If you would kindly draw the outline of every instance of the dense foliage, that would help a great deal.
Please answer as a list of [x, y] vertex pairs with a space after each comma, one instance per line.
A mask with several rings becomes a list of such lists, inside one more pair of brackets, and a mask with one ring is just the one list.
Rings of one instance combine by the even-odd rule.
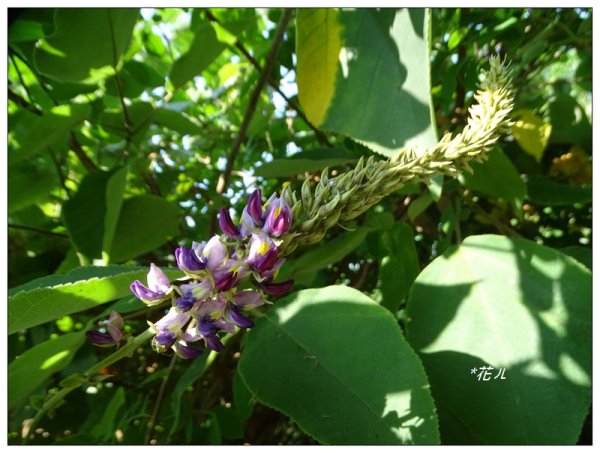
[[[591, 444], [591, 287], [592, 163], [591, 91], [592, 17], [588, 9], [317, 9], [46, 9], [9, 10], [8, 49], [8, 434], [10, 443], [71, 444]], [[292, 292], [248, 313], [232, 312], [235, 329], [196, 357], [182, 349], [158, 348], [147, 326], [164, 316], [169, 306], [144, 303], [130, 292], [135, 279], [144, 283], [151, 263], [161, 267], [171, 281], [183, 277], [181, 254], [222, 232], [236, 237], [243, 211], [256, 187], [265, 195], [290, 191], [321, 214], [315, 222], [292, 209], [291, 225], [271, 227], [266, 247], [288, 252], [276, 281], [295, 280]], [[318, 192], [338, 175], [419, 149], [431, 149], [446, 132], [462, 132], [491, 56], [508, 61], [515, 101], [510, 124], [502, 124], [502, 137], [484, 159], [460, 168], [459, 176], [406, 174], [406, 183], [358, 216], [319, 209]], [[297, 248], [277, 241], [289, 231], [301, 237], [302, 230], [313, 235]], [[260, 292], [270, 283], [272, 263], [254, 270]], [[217, 212], [229, 206], [233, 221], [219, 224]], [[269, 206], [258, 203], [258, 222], [266, 223]]]

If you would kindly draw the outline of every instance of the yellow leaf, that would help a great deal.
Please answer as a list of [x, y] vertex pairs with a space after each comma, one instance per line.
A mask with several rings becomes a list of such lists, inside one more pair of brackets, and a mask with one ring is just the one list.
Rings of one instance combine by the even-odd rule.
[[328, 109], [333, 99], [341, 49], [341, 27], [339, 19], [339, 11], [328, 8], [318, 9], [299, 9], [297, 17], [297, 54], [298, 58], [297, 71], [298, 96], [308, 118], [317, 126], [323, 124]]
[[515, 114], [517, 119], [512, 127], [512, 132], [517, 142], [524, 151], [534, 157], [537, 161], [541, 161], [544, 152], [551, 134], [552, 126], [530, 110], [518, 110]]

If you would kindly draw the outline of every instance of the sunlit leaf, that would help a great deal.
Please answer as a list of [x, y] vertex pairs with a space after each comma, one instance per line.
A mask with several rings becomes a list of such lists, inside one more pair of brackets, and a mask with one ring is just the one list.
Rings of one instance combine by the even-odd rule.
[[[591, 401], [592, 280], [590, 271], [573, 259], [559, 252], [527, 240], [490, 235], [468, 237], [459, 247], [450, 248], [423, 271], [413, 285], [407, 309], [407, 339], [420, 354], [430, 379], [440, 418], [440, 430], [443, 443], [512, 444], [571, 444], [576, 443]], [[482, 366], [494, 367], [488, 381], [478, 380], [477, 376]], [[501, 368], [505, 368], [505, 379], [496, 378]]]
[[428, 388], [427, 379], [414, 351], [409, 347], [392, 315], [359, 291], [343, 286], [331, 286], [325, 288], [300, 291], [279, 302], [257, 322], [256, 327], [249, 333], [240, 361], [239, 370], [243, 379], [257, 400], [284, 413], [294, 419], [303, 430], [323, 444], [438, 444], [438, 437], [435, 410]]

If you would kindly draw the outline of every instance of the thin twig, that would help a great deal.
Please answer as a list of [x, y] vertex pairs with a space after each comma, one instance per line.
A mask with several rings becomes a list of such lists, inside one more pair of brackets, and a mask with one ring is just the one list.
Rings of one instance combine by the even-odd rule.
[[19, 229], [24, 230], [55, 237], [59, 237], [68, 239], [70, 237], [66, 234], [62, 233], [57, 233], [52, 231], [39, 228], [20, 224], [8, 223], [8, 228]]
[[77, 139], [74, 133], [71, 130], [70, 135], [69, 144], [71, 149], [75, 154], [78, 158], [84, 167], [89, 171], [97, 171], [98, 167], [96, 165], [89, 157], [85, 152], [80, 144]]
[[[306, 116], [299, 106], [283, 92], [278, 83], [274, 81], [270, 75], [268, 76], [267, 83], [279, 93], [291, 109], [292, 108], [296, 112], [298, 117], [302, 119], [309, 128], [313, 130], [317, 139], [326, 146], [331, 147], [335, 146], [328, 140], [326, 135], [313, 124]], [[244, 56], [258, 71], [263, 71], [259, 63], [250, 53], [239, 40], [234, 43], [234, 45]], [[219, 20], [207, 9], [205, 13], [209, 20], [220, 24]]]
[[[276, 33], [270, 50], [265, 62], [265, 66], [261, 70], [257, 83], [250, 97], [248, 105], [242, 123], [229, 153], [225, 170], [221, 173], [217, 183], [216, 192], [219, 196], [223, 194], [228, 186], [232, 171], [243, 140], [244, 140], [249, 125], [257, 106], [260, 95], [272, 70], [288, 24], [293, 14], [293, 9], [285, 9], [282, 17], [277, 27]], [[216, 217], [214, 214], [211, 219], [210, 233], [212, 234], [216, 229]]]
[[173, 371], [178, 356], [176, 354], [172, 356], [171, 360], [166, 376], [163, 378], [153, 410], [150, 421], [149, 422], [147, 435], [145, 441], [146, 445], [150, 444], [154, 430], [158, 413], [160, 409], [167, 385], [170, 377]]
[[66, 183], [67, 179], [63, 173], [62, 168], [62, 164], [59, 160], [54, 152], [51, 148], [48, 148], [49, 154], [53, 162], [61, 185], [65, 191], [68, 199], [70, 197], [71, 193]]

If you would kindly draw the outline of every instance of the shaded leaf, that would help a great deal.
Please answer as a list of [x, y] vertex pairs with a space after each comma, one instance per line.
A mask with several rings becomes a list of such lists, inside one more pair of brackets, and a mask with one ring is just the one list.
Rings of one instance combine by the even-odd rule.
[[53, 374], [61, 370], [69, 364], [75, 353], [84, 342], [85, 338], [84, 331], [59, 336], [55, 339], [50, 339], [31, 348], [11, 362], [8, 367], [8, 407], [13, 407], [24, 399], [34, 391]]
[[390, 254], [382, 259], [379, 268], [379, 277], [381, 281], [382, 301], [382, 305], [394, 313], [399, 309], [400, 305], [404, 298], [408, 293], [413, 282], [419, 273], [420, 269], [417, 253], [414, 241], [414, 233], [412, 228], [408, 225], [404, 223], [396, 223], [390, 231], [383, 232], [381, 238], [384, 249]]
[[[453, 247], [430, 264], [418, 277], [411, 292], [407, 310], [407, 339], [420, 354], [431, 381], [432, 391], [439, 408], [441, 433], [444, 443], [529, 444], [571, 444], [576, 442], [591, 401], [591, 311], [592, 283], [590, 271], [573, 259], [554, 250], [527, 240], [490, 235], [470, 236], [458, 247]], [[505, 368], [505, 380], [479, 381], [469, 370], [491, 365], [495, 376], [500, 368]]]
[[86, 104], [57, 105], [40, 117], [25, 111], [16, 121], [11, 121], [10, 127], [11, 131], [9, 161], [14, 162], [29, 157], [45, 149], [58, 143], [66, 143], [68, 134], [72, 128], [87, 118], [91, 112], [90, 106]]
[[51, 78], [61, 81], [81, 81], [90, 77], [92, 69], [98, 69], [108, 65], [116, 66], [119, 61], [121, 55], [130, 43], [133, 27], [139, 17], [139, 11], [135, 9], [122, 8], [118, 9], [96, 8], [58, 8], [55, 13], [55, 32], [44, 41], [34, 51], [34, 62], [39, 72]]
[[527, 199], [532, 201], [541, 205], [566, 205], [571, 206], [576, 203], [590, 203], [592, 200], [592, 185], [577, 186], [555, 182], [544, 176], [528, 176], [526, 185], [527, 187]]
[[178, 234], [179, 230], [180, 211], [178, 207], [168, 202], [163, 198], [151, 195], [140, 195], [124, 200], [122, 206], [121, 213], [118, 221], [111, 249], [111, 259], [115, 262], [121, 262], [153, 250], [166, 242], [172, 237]]
[[194, 38], [189, 51], [176, 60], [173, 65], [170, 72], [169, 77], [175, 88], [178, 88], [206, 69], [209, 65], [227, 46], [218, 40], [214, 29], [209, 22], [202, 22], [194, 31]]
[[406, 342], [396, 322], [390, 313], [360, 292], [343, 286], [331, 286], [325, 288], [300, 291], [285, 298], [259, 319], [247, 337], [238, 368], [247, 386], [260, 402], [283, 412], [297, 422], [300, 427], [313, 437], [325, 444], [438, 444], [435, 409], [428, 388], [427, 379], [416, 355]]
[[265, 163], [261, 166], [255, 168], [255, 175], [270, 178], [275, 178], [292, 176], [306, 172], [312, 172], [321, 170], [327, 167], [332, 167], [355, 162], [359, 159], [342, 150], [336, 149], [311, 149], [313, 150], [303, 151], [284, 159], [276, 159], [270, 162]]
[[425, 9], [380, 10], [368, 9], [343, 10], [319, 9], [299, 9], [297, 16], [297, 68], [298, 96], [310, 120], [321, 128], [343, 133], [376, 151], [387, 156], [393, 156], [405, 146], [414, 143], [424, 146], [431, 146], [437, 141], [431, 113], [428, 40], [429, 14]]
[[464, 185], [469, 188], [480, 191], [487, 195], [504, 199], [511, 202], [524, 199], [526, 191], [525, 184], [515, 166], [499, 147], [495, 147], [488, 153], [488, 159], [481, 163], [470, 163], [473, 173], [463, 172], [460, 178]]

